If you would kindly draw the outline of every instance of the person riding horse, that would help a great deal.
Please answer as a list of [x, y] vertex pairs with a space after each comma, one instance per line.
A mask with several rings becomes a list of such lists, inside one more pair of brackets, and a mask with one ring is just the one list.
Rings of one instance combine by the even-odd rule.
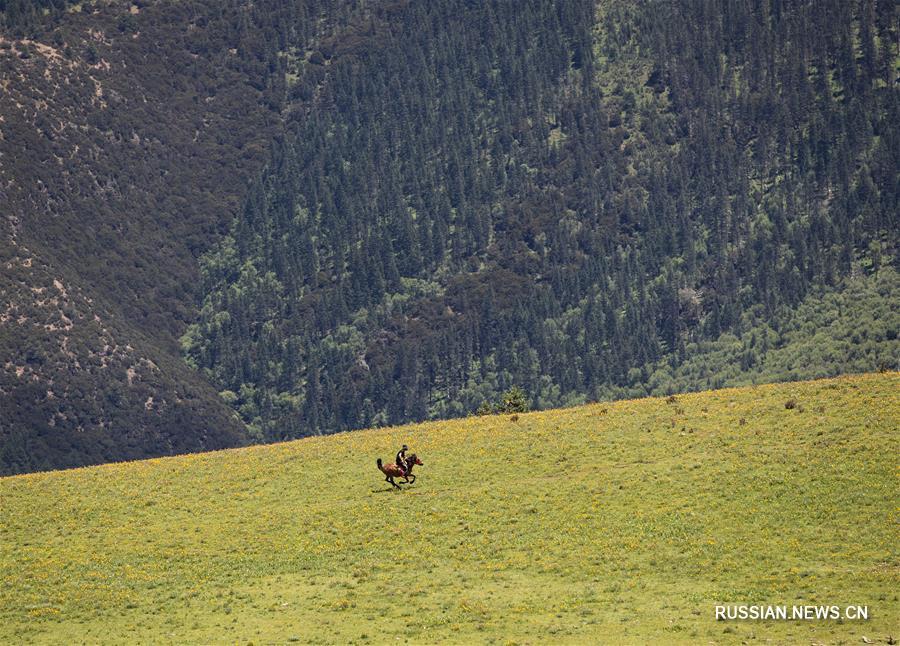
[[402, 448], [398, 452], [396, 456], [395, 462], [396, 466], [400, 468], [403, 472], [405, 477], [408, 472], [408, 466], [406, 458], [406, 453], [409, 449], [407, 445], [403, 444]]
[[402, 488], [393, 478], [404, 478], [404, 484], [413, 484], [417, 478], [412, 472], [416, 465], [424, 466], [424, 464], [414, 452], [407, 455], [408, 447], [404, 444], [396, 456], [395, 463], [384, 465], [380, 457], [376, 459], [376, 466], [386, 477], [384, 479], [397, 489]]

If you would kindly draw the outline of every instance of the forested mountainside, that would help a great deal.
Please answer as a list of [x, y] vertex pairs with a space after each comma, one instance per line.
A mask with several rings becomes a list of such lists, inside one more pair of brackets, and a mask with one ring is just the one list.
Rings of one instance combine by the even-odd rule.
[[178, 452], [473, 412], [513, 384], [524, 388], [533, 406], [896, 366], [898, 348], [898, 13], [886, 0], [799, 2], [576, 0], [515, 2], [299, 0], [156, 0], [68, 3], [61, 0], [0, 0], [0, 446], [0, 473]]
[[[829, 349], [796, 358], [798, 364], [776, 370], [768, 351], [787, 341], [778, 329], [805, 299], [843, 293], [848, 277], [886, 299], [885, 320], [863, 315], [859, 332], [872, 341], [854, 367], [897, 364], [897, 260], [898, 190], [897, 13], [893, 2], [587, 1], [505, 3], [446, 1], [361, 5], [345, 33], [317, 49], [289, 49], [290, 122], [225, 238], [202, 259], [203, 310], [183, 339], [186, 356], [221, 389], [257, 437], [267, 439], [466, 414], [514, 383], [523, 387], [537, 406], [552, 406], [589, 399], [716, 386], [743, 372], [753, 379], [831, 374], [847, 369], [851, 357], [832, 335]], [[828, 315], [808, 307], [804, 325], [808, 338]], [[712, 352], [730, 339], [740, 339], [737, 352]]]

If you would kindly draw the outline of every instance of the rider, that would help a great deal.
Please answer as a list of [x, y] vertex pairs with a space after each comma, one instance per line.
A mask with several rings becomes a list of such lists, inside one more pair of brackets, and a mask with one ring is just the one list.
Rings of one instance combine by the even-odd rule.
[[396, 456], [395, 462], [396, 466], [400, 468], [403, 472], [405, 477], [408, 471], [408, 467], [406, 457], [406, 452], [409, 450], [407, 445], [403, 444], [402, 448], [398, 452]]

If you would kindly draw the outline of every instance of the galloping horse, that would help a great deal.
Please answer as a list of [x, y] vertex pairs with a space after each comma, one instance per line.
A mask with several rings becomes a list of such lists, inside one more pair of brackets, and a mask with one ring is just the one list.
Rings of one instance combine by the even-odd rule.
[[423, 463], [415, 454], [411, 454], [407, 459], [408, 469], [405, 474], [397, 465], [392, 463], [387, 465], [383, 465], [382, 461], [379, 457], [376, 462], [378, 469], [382, 471], [386, 476], [385, 480], [400, 490], [400, 485], [394, 482], [393, 478], [402, 476], [406, 478], [404, 482], [411, 484], [415, 482], [416, 476], [411, 473], [415, 465], [423, 465]]

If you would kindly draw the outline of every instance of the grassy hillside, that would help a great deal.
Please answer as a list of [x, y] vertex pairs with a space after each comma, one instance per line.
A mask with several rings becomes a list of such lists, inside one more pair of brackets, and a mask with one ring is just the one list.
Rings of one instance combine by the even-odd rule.
[[[517, 421], [498, 416], [360, 432], [243, 449], [0, 479], [0, 642], [352, 642], [538, 643], [550, 637], [561, 643], [587, 643], [603, 638], [632, 643], [691, 642], [859, 643], [898, 635], [897, 487], [895, 478], [900, 375], [890, 373], [682, 395], [676, 400], [646, 399], [521, 415]], [[869, 604], [869, 622], [714, 622], [712, 605], [716, 602]], [[424, 459], [417, 484], [401, 492], [391, 491], [375, 468], [375, 457], [389, 458], [403, 440]]]

